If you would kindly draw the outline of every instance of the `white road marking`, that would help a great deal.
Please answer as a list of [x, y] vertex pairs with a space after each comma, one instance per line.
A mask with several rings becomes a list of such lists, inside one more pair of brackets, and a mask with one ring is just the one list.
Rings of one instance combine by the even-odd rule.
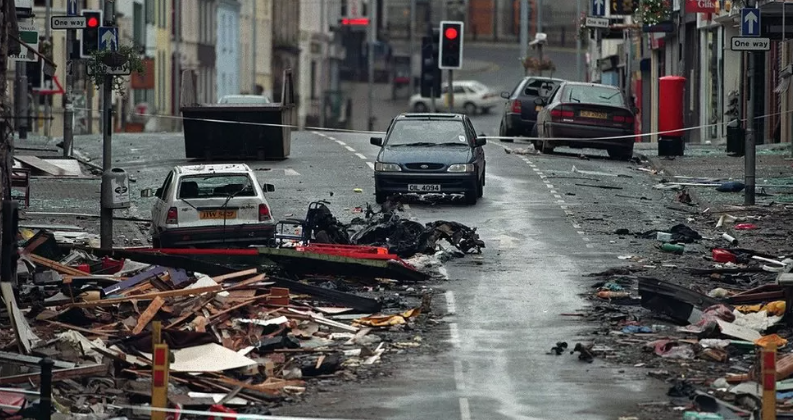
[[457, 323], [453, 322], [449, 323], [450, 336], [450, 340], [449, 340], [454, 348], [460, 348], [460, 338], [459, 331]]
[[288, 169], [284, 169], [284, 174], [290, 176], [298, 176], [301, 174], [295, 170], [291, 168], [286, 168]]
[[553, 189], [555, 187], [551, 184], [546, 184], [546, 185], [549, 189]]
[[334, 140], [335, 142], [336, 138], [331, 136], [327, 136], [328, 139], [333, 140]]
[[568, 210], [564, 210], [565, 214], [569, 216], [573, 216], [574, 214], [573, 212]]
[[581, 229], [581, 228], [580, 224], [574, 223], [573, 226], [576, 229]]
[[565, 205], [561, 205], [560, 208], [563, 210], [567, 210], [568, 208], [569, 207]]
[[462, 397], [460, 399], [459, 397], [460, 409], [460, 414], [461, 420], [471, 420], [471, 416], [468, 398]]
[[464, 379], [462, 362], [456, 359], [453, 363], [455, 383], [457, 391], [465, 391], [465, 383]]
[[445, 294], [445, 298], [447, 305], [447, 310], [449, 314], [456, 314], [456, 303], [453, 291], [446, 291]]
[[338, 140], [335, 140], [337, 144], [341, 145], [342, 146], [346, 146], [346, 143], [342, 141]]
[[558, 200], [556, 201], [558, 204], [562, 204], [566, 202], [563, 200]]
[[590, 241], [590, 238], [585, 237], [581, 239], [584, 241], [588, 241], [586, 242]]
[[585, 235], [585, 232], [583, 231], [578, 231], [576, 232], [580, 235]]
[[366, 160], [367, 158], [366, 156], [360, 153], [356, 153], [356, 157], [357, 156], [363, 160]]
[[346, 149], [351, 152], [355, 153], [356, 151], [355, 149], [349, 146], [345, 146]]
[[534, 168], [536, 171], [538, 175], [544, 175], [544, 172], [540, 171], [536, 168]]
[[596, 246], [595, 244], [591, 243], [587, 243], [586, 246], [588, 248], [595, 248]]
[[375, 166], [373, 162], [366, 162], [367, 165], [373, 170], [374, 170]]

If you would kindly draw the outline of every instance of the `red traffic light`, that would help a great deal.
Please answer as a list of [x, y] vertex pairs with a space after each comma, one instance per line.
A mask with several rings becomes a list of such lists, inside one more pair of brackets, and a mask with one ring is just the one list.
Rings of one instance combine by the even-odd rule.
[[458, 33], [457, 29], [453, 27], [450, 27], [445, 30], [444, 34], [446, 38], [452, 40], [452, 39], [456, 39], [458, 35]]
[[97, 17], [92, 16], [90, 17], [89, 17], [86, 23], [86, 26], [89, 28], [95, 28], [99, 27], [99, 21]]

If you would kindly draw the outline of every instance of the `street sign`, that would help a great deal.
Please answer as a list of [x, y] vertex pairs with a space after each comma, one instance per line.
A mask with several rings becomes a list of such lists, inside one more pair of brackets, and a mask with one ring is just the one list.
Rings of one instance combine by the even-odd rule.
[[[28, 22], [19, 22], [19, 39], [27, 44], [38, 52], [39, 36], [39, 32], [33, 24]], [[9, 55], [9, 59], [13, 61], [38, 62], [38, 57], [27, 48], [25, 46], [21, 46], [21, 52], [17, 55]]]
[[741, 36], [746, 37], [756, 37], [760, 36], [760, 29], [761, 17], [759, 8], [746, 8], [741, 9]]
[[52, 16], [50, 24], [52, 30], [61, 30], [78, 29], [82, 29], [86, 27], [86, 18], [83, 16]]
[[770, 38], [746, 37], [731, 37], [731, 51], [770, 51]]
[[117, 50], [118, 46], [118, 27], [99, 27], [99, 36], [100, 50], [106, 50], [113, 51]]
[[600, 17], [605, 16], [606, 6], [607, 8], [606, 1], [607, 0], [593, 0], [592, 6], [593, 16], [598, 17]]
[[360, 18], [365, 17], [363, 13], [363, 0], [347, 0], [347, 12], [345, 17], [351, 19], [356, 19]]
[[[131, 74], [131, 69], [128, 63], [118, 67], [111, 67], [104, 64], [100, 64], [104, 70], [107, 75], [122, 76]], [[92, 66], [87, 66], [86, 68], [88, 75], [93, 75]]]
[[79, 16], [80, 12], [77, 0], [67, 0], [67, 15], [70, 16]]
[[605, 29], [609, 28], [609, 24], [610, 22], [608, 18], [592, 17], [586, 17], [585, 26], [591, 28], [605, 28]]

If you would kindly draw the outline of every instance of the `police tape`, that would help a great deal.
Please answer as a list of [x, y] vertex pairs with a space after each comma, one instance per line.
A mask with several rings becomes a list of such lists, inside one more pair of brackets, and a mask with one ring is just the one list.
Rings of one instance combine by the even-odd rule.
[[156, 412], [180, 415], [190, 415], [211, 417], [240, 419], [251, 420], [368, 420], [366, 419], [354, 419], [332, 418], [298, 417], [276, 416], [255, 414], [233, 413], [211, 411], [193, 410], [178, 408], [162, 408], [147, 406], [127, 406], [110, 404], [108, 408]]
[[[570, 137], [537, 137], [515, 136], [482, 136], [486, 139], [503, 140], [518, 140], [534, 142], [542, 141], [547, 142], [568, 142], [624, 140], [660, 136], [717, 127], [726, 126], [735, 121], [742, 123], [748, 122], [747, 118], [730, 121], [686, 127], [678, 129], [645, 133], [639, 133], [611, 136], [578, 138]], [[136, 113], [136, 116], [187, 121], [200, 121], [224, 124], [260, 126], [301, 129], [299, 125], [222, 120], [220, 119], [189, 117], [160, 114]], [[309, 131], [334, 132], [352, 134], [386, 134], [382, 131], [356, 130], [351, 129], [305, 126], [301, 130]], [[753, 120], [760, 120], [793, 113], [793, 109], [783, 112], [779, 112], [757, 116]], [[74, 108], [74, 110], [89, 111], [89, 108]], [[59, 113], [64, 112], [59, 109]]]

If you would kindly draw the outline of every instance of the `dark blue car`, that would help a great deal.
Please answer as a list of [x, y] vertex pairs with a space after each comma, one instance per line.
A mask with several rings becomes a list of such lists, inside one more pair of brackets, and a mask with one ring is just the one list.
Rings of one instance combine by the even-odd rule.
[[[565, 80], [545, 77], [530, 76], [523, 78], [511, 92], [502, 92], [501, 96], [506, 99], [499, 131], [499, 136], [503, 137], [522, 136], [536, 136], [535, 126], [538, 112], [542, 107], [535, 104], [537, 98], [545, 97]], [[500, 139], [504, 141], [512, 141], [509, 139]]]

